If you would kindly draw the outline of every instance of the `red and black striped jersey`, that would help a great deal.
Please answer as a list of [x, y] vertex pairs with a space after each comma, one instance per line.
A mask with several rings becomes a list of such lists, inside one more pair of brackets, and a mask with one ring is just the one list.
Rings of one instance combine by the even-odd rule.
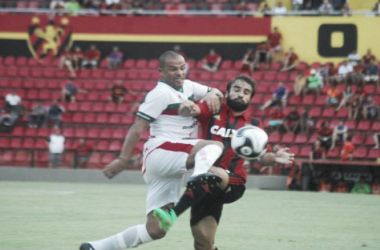
[[251, 117], [246, 110], [241, 116], [234, 116], [232, 112], [226, 104], [223, 104], [218, 114], [212, 114], [209, 110], [206, 103], [200, 103], [198, 105], [201, 111], [200, 115], [195, 118], [201, 123], [202, 131], [202, 139], [218, 141], [224, 143], [224, 150], [221, 157], [217, 161], [215, 165], [241, 176], [245, 181], [247, 178], [247, 174], [242, 167], [245, 160], [237, 156], [231, 148], [231, 139], [236, 130], [248, 124], [258, 126], [261, 128], [259, 121]]

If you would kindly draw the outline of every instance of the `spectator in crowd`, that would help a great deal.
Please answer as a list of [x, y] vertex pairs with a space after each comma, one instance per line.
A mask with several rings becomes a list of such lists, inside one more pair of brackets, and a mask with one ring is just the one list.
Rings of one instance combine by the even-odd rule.
[[301, 118], [297, 110], [297, 108], [298, 107], [294, 106], [289, 114], [285, 117], [283, 125], [287, 132], [290, 133], [295, 133], [296, 129], [299, 127], [301, 120]]
[[267, 17], [271, 16], [271, 10], [268, 4], [266, 3], [264, 3], [262, 8], [261, 9], [262, 14], [263, 12], [264, 17]]
[[259, 109], [263, 110], [268, 107], [272, 105], [281, 105], [283, 109], [286, 106], [287, 102], [288, 93], [288, 89], [284, 87], [282, 82], [279, 82], [278, 88], [274, 90], [272, 97], [273, 98], [264, 103], [264, 105]]
[[[242, 63], [242, 67], [241, 71], [247, 74], [252, 74], [250, 73], [254, 72], [256, 59], [255, 54], [256, 54], [253, 49], [248, 49], [243, 58]], [[259, 60], [258, 58], [257, 62]]]
[[380, 178], [379, 176], [375, 176], [373, 183], [371, 186], [372, 192], [372, 194], [376, 195], [380, 195]]
[[356, 183], [351, 190], [351, 193], [360, 194], [371, 194], [371, 188], [369, 184], [368, 183], [367, 184], [364, 176], [360, 176], [360, 178], [359, 182]]
[[298, 71], [297, 76], [295, 80], [294, 87], [294, 95], [298, 96], [301, 95], [301, 94], [306, 86], [306, 79], [303, 71]]
[[333, 132], [331, 149], [333, 149], [335, 147], [336, 143], [340, 143], [342, 144], [347, 141], [348, 127], [345, 125], [343, 120], [340, 120], [339, 122], [334, 128]]
[[379, 69], [375, 62], [375, 60], [371, 60], [369, 65], [366, 66], [364, 81], [368, 83], [371, 82], [372, 82], [376, 83], [377, 89], [379, 86]]
[[89, 158], [94, 151], [95, 150], [93, 146], [89, 143], [86, 142], [84, 138], [80, 139], [78, 144], [75, 149], [75, 157], [74, 168], [84, 168]]
[[309, 159], [312, 161], [317, 160], [325, 160], [326, 158], [325, 152], [326, 152], [325, 148], [321, 147], [321, 145], [320, 141], [316, 140], [314, 144], [312, 150], [309, 155]]
[[292, 9], [293, 11], [297, 11], [301, 10], [304, 2], [304, 0], [292, 0]]
[[121, 52], [117, 46], [114, 46], [112, 51], [107, 58], [108, 68], [111, 69], [115, 69], [119, 67], [121, 65], [123, 57], [123, 53]]
[[175, 52], [179, 54], [186, 60], [188, 59], [187, 55], [183, 52], [181, 46], [179, 45], [174, 45], [173, 50]]
[[283, 123], [284, 115], [281, 109], [277, 106], [274, 109], [274, 110], [270, 115], [271, 120], [269, 122], [269, 126], [273, 128], [278, 132], [281, 125], [283, 125]]
[[298, 60], [298, 55], [295, 53], [294, 52], [293, 48], [290, 48], [288, 53], [285, 54], [285, 57], [283, 63], [283, 68], [281, 70], [282, 72], [291, 70], [295, 68], [296, 67], [296, 63]]
[[235, 9], [236, 11], [240, 11], [240, 15], [238, 16], [242, 17], [246, 17], [247, 15], [246, 11], [250, 11], [250, 9], [245, 0], [241, 0], [239, 4], [237, 5], [236, 5]]
[[83, 57], [84, 59], [83, 53], [80, 47], [78, 46], [77, 45], [72, 53], [72, 62], [74, 70], [79, 70], [81, 63], [82, 65]]
[[358, 86], [358, 87], [353, 96], [348, 104], [349, 104], [349, 119], [355, 120], [356, 119], [360, 109], [364, 100], [366, 95], [365, 94], [362, 86]]
[[364, 74], [366, 70], [366, 68], [362, 61], [360, 60], [359, 60], [356, 66], [353, 67], [352, 78], [353, 84], [357, 85], [362, 83], [362, 82], [364, 78]]
[[62, 87], [61, 96], [61, 101], [63, 102], [67, 101], [68, 102], [72, 102], [72, 103], [76, 102], [76, 98], [75, 97], [78, 92], [87, 93], [87, 91], [82, 89], [77, 88], [72, 82], [72, 80], [69, 80], [67, 84], [63, 89]]
[[342, 180], [340, 180], [336, 186], [335, 185], [334, 191], [337, 193], [348, 193], [348, 185]]
[[351, 162], [353, 159], [353, 155], [355, 150], [355, 146], [354, 145], [351, 141], [351, 136], [347, 136], [347, 138], [343, 145], [341, 153], [341, 160], [344, 161], [350, 160]]
[[340, 10], [341, 14], [344, 16], [350, 16], [351, 14], [351, 10], [349, 6], [349, 4], [347, 1], [342, 7]]
[[313, 4], [312, 0], [305, 0], [304, 2], [303, 9], [305, 10], [309, 10], [307, 11], [313, 10]]
[[269, 69], [270, 65], [272, 60], [270, 50], [271, 52], [271, 47], [268, 42], [269, 41], [264, 41], [256, 47], [256, 51], [254, 61], [253, 63], [254, 69], [258, 68], [260, 63], [266, 63], [266, 68]]
[[123, 102], [125, 94], [129, 93], [128, 92], [128, 90], [122, 85], [122, 81], [121, 80], [117, 80], [115, 85], [111, 86], [110, 85], [111, 94], [109, 98], [109, 101], [112, 102], [119, 104]]
[[50, 155], [49, 164], [49, 168], [56, 168], [60, 162], [61, 156], [64, 150], [65, 139], [61, 134], [61, 132], [59, 128], [55, 128], [55, 133], [49, 136], [47, 140], [47, 144], [49, 151]]
[[100, 58], [101, 54], [99, 50], [97, 49], [95, 45], [91, 45], [89, 50], [86, 51], [84, 55], [84, 58], [82, 62], [82, 68], [86, 67], [90, 64], [93, 69], [96, 69], [98, 65], [98, 62]]
[[58, 105], [58, 101], [56, 100], [54, 100], [52, 105], [49, 108], [46, 116], [45, 117], [44, 126], [47, 126], [48, 121], [51, 120], [55, 121], [55, 122], [54, 126], [56, 127], [60, 126], [62, 118], [61, 119], [61, 114], [65, 112], [65, 110], [61, 107]]
[[376, 132], [375, 132], [373, 136], [375, 145], [374, 148], [374, 149], [378, 149], [379, 148], [380, 136], [380, 130]]
[[79, 4], [77, 0], [71, 0], [66, 4], [65, 9], [69, 11], [70, 15], [77, 15], [79, 10], [81, 9], [81, 5]]
[[309, 118], [309, 113], [306, 107], [303, 107], [300, 117], [300, 125], [301, 133], [306, 134], [308, 134], [309, 128], [313, 126], [314, 124], [314, 122], [310, 119]]
[[268, 35], [268, 38], [269, 44], [271, 48], [270, 53], [270, 57], [273, 61], [277, 61], [281, 59], [283, 55], [283, 50], [281, 45], [282, 39], [282, 34], [279, 32], [277, 27], [274, 27], [273, 32]]
[[323, 176], [320, 178], [320, 182], [318, 187], [318, 191], [321, 192], [325, 193], [327, 192], [331, 192], [332, 190], [332, 184], [329, 176], [325, 175], [327, 176]]
[[99, 4], [97, 0], [96, 3], [92, 0], [86, 0], [83, 5], [83, 8], [87, 9], [98, 10], [99, 10]]
[[355, 67], [361, 59], [361, 58], [360, 54], [356, 51], [358, 50], [354, 50], [349, 54], [347, 59], [349, 64], [353, 67]]
[[335, 74], [334, 65], [331, 63], [325, 63], [321, 68], [319, 72], [322, 78], [323, 78], [323, 82], [327, 83], [332, 82], [335, 78]]
[[287, 9], [280, 0], [275, 7], [274, 6], [273, 11], [274, 15], [278, 15], [278, 16], [286, 14], [287, 10]]
[[217, 71], [222, 59], [221, 55], [217, 54], [214, 49], [211, 49], [208, 54], [207, 54], [203, 60], [204, 63], [202, 68], [210, 72], [214, 73]]
[[51, 1], [50, 5], [50, 9], [53, 10], [62, 10], [66, 8], [66, 3], [62, 0], [54, 0], [52, 1]]
[[339, 66], [338, 71], [337, 79], [339, 82], [343, 82], [343, 80], [346, 84], [347, 82], [350, 78], [353, 71], [353, 67], [347, 62], [349, 61], [343, 61], [342, 65]]
[[375, 3], [373, 10], [372, 8], [373, 12], [379, 13], [380, 11], [380, 0], [378, 0], [377, 3]]
[[17, 103], [17, 105], [11, 107], [10, 114], [6, 114], [0, 117], [0, 125], [4, 123], [7, 126], [12, 127], [16, 121], [20, 118], [26, 113], [26, 109], [21, 100]]
[[331, 86], [327, 93], [326, 105], [329, 106], [337, 105], [339, 102], [339, 97], [340, 99], [341, 94], [338, 88], [337, 89], [337, 84], [335, 81]]
[[289, 172], [287, 180], [287, 184], [288, 190], [302, 190], [302, 185], [301, 170], [300, 166], [294, 163]]
[[76, 77], [76, 74], [73, 67], [73, 55], [70, 50], [70, 47], [67, 46], [63, 52], [61, 54], [60, 60], [59, 69], [61, 69], [65, 66], [67, 68], [71, 75], [71, 77]]
[[332, 144], [332, 139], [333, 131], [330, 127], [330, 123], [327, 121], [326, 121], [322, 123], [321, 127], [317, 130], [318, 140], [320, 143], [321, 147], [323, 147], [326, 151], [329, 150]]
[[310, 91], [311, 91], [315, 92], [316, 96], [319, 96], [321, 87], [321, 78], [317, 76], [317, 72], [315, 69], [311, 69], [310, 72], [310, 76], [306, 78], [306, 86], [303, 90], [303, 94], [305, 95]]
[[352, 87], [349, 85], [348, 84], [343, 92], [342, 98], [339, 105], [336, 110], [337, 111], [351, 102], [353, 97], [354, 93], [352, 90]]
[[21, 99], [19, 95], [17, 95], [17, 93], [16, 89], [12, 89], [11, 93], [10, 93], [5, 96], [5, 104], [2, 110], [2, 112], [10, 112], [14, 106], [15, 107], [21, 100]]
[[363, 119], [374, 119], [378, 116], [379, 112], [379, 105], [374, 102], [372, 96], [367, 96], [367, 98], [363, 101], [362, 106], [362, 111]]
[[346, 0], [332, 0], [331, 2], [334, 9], [335, 10], [342, 10], [340, 9], [344, 6], [344, 2], [345, 4]]
[[37, 101], [30, 114], [29, 113], [28, 122], [28, 126], [37, 128], [45, 119], [45, 117], [47, 114], [47, 112], [45, 108], [40, 101]]
[[372, 60], [375, 61], [376, 61], [376, 58], [372, 53], [370, 49], [368, 49], [366, 54], [362, 57], [362, 60], [365, 65], [366, 66], [370, 64]]
[[328, 15], [332, 13], [333, 11], [333, 7], [329, 1], [330, 0], [324, 0], [322, 4], [320, 6], [318, 10], [321, 15]]

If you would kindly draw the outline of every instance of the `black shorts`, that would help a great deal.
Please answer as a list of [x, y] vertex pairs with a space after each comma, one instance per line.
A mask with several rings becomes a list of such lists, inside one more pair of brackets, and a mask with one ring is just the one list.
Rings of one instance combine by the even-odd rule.
[[[225, 192], [221, 190], [218, 193], [208, 194], [197, 204], [191, 207], [191, 217], [190, 222], [191, 226], [195, 225], [204, 218], [209, 216], [213, 216], [218, 224], [222, 213], [223, 205], [227, 203], [231, 203], [236, 201], [242, 197], [246, 189], [244, 184], [238, 185], [233, 184], [229, 184]], [[233, 173], [229, 173], [230, 178], [240, 178], [245, 184], [245, 180], [241, 177]]]
[[267, 59], [267, 53], [265, 52], [260, 52], [259, 55], [259, 62], [261, 63], [265, 63]]

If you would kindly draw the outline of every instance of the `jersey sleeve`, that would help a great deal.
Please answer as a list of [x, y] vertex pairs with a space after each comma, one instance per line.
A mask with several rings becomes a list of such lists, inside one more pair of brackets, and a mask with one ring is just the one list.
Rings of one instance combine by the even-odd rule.
[[196, 104], [200, 109], [200, 114], [195, 118], [201, 123], [207, 122], [209, 118], [210, 118], [212, 114], [207, 105], [204, 101], [203, 103]]
[[196, 82], [190, 81], [189, 81], [191, 84], [191, 88], [194, 96], [194, 100], [197, 101], [205, 97], [207, 93], [211, 91], [211, 88], [204, 85], [202, 85]]
[[149, 121], [152, 122], [167, 108], [167, 97], [165, 93], [161, 91], [153, 91], [149, 93], [148, 93], [146, 97], [144, 102], [141, 104], [137, 113], [137, 116]]

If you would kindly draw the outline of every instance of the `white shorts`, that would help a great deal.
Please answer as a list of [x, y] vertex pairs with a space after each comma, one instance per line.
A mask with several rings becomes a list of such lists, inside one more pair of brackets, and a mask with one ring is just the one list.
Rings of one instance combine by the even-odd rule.
[[201, 141], [198, 139], [192, 139], [176, 141], [169, 141], [165, 139], [150, 139], [144, 144], [143, 165], [142, 170], [144, 179], [148, 187], [146, 202], [146, 212], [147, 214], [153, 210], [171, 203], [178, 203], [181, 192], [181, 189], [184, 183], [184, 175], [189, 172], [186, 168], [186, 162], [189, 154], [194, 145]]
[[376, 75], [371, 75], [369, 76], [365, 76], [364, 79], [366, 82], [376, 81], [380, 78]]

